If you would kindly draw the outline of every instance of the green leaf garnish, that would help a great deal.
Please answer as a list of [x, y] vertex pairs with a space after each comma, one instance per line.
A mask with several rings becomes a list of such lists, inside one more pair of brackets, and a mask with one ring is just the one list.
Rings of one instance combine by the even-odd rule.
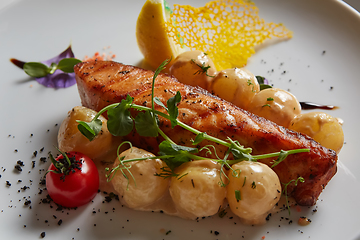
[[154, 97], [153, 99], [155, 103], [159, 105], [165, 109], [168, 110], [167, 108], [161, 101], [158, 97]]
[[179, 91], [177, 91], [176, 95], [168, 99], [167, 103], [168, 111], [170, 118], [172, 128], [174, 128], [177, 124], [177, 118], [179, 113], [178, 110], [177, 104], [180, 103], [181, 99], [181, 95]]
[[133, 99], [132, 97], [128, 95], [126, 99], [123, 99], [116, 107], [108, 109], [108, 129], [111, 134], [115, 136], [125, 136], [129, 134], [132, 130], [133, 128], [133, 120], [130, 113], [129, 109], [131, 106]]
[[44, 61], [38, 62], [26, 62], [13, 58], [9, 59], [12, 63], [23, 70], [28, 75], [36, 79], [36, 81], [46, 87], [58, 89], [59, 88], [66, 88], [76, 84], [75, 74], [73, 74], [75, 65], [81, 62], [80, 60], [74, 58], [74, 54], [71, 48], [71, 44], [69, 47], [58, 55], [50, 59]]
[[146, 112], [139, 112], [135, 119], [135, 127], [137, 131], [140, 136], [151, 137], [157, 137], [158, 135], [158, 121], [156, 115], [154, 121], [154, 115], [153, 113], [149, 111], [144, 111]]
[[49, 74], [50, 72], [50, 70], [48, 66], [39, 62], [28, 62], [24, 64], [23, 69], [25, 72], [27, 74], [32, 77], [39, 78], [39, 77], [43, 77]]
[[160, 143], [159, 148], [159, 156], [164, 155], [173, 156], [170, 158], [163, 159], [163, 160], [168, 166], [171, 170], [173, 170], [177, 167], [186, 162], [192, 161], [191, 154], [199, 153], [197, 148], [192, 148], [184, 146], [173, 144], [167, 141], [164, 141]]
[[191, 144], [196, 145], [197, 145], [201, 142], [206, 139], [206, 133], [204, 132], [197, 134], [195, 138], [196, 139], [192, 141], [194, 142]]
[[50, 66], [46, 66], [46, 65], [40, 62], [28, 62], [23, 65], [23, 69], [25, 73], [32, 77], [38, 78], [47, 76], [49, 74], [53, 74], [57, 69], [61, 70], [66, 73], [70, 73], [74, 72], [74, 66], [79, 63], [81, 62], [81, 60], [74, 58], [63, 58], [58, 64], [54, 63], [53, 62]]
[[60, 61], [57, 66], [57, 69], [61, 70], [66, 73], [70, 73], [74, 72], [74, 66], [79, 63], [81, 62], [81, 60], [74, 58], [65, 58], [61, 60]]
[[260, 76], [256, 76], [256, 78], [260, 86], [260, 91], [268, 88], [272, 88], [272, 86], [268, 85], [267, 82], [268, 82], [264, 77]]
[[78, 124], [78, 130], [86, 137], [91, 141], [94, 139], [101, 130], [102, 128], [102, 121], [99, 119], [94, 119], [90, 122], [86, 122], [77, 120]]
[[279, 155], [277, 159], [277, 160], [274, 161], [271, 167], [272, 168], [273, 168], [286, 159], [286, 157], [290, 154], [289, 151], [287, 151], [281, 150]]

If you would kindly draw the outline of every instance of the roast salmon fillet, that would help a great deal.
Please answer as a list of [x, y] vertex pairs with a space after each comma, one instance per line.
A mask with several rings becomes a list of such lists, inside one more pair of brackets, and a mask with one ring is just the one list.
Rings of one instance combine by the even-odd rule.
[[[305, 180], [304, 184], [299, 182], [297, 186], [290, 184], [287, 190], [299, 205], [308, 206], [313, 206], [324, 188], [337, 171], [337, 156], [335, 152], [322, 146], [308, 136], [292, 131], [237, 107], [230, 103], [216, 97], [203, 89], [182, 84], [173, 77], [166, 74], [160, 73], [155, 82], [155, 94], [165, 105], [167, 100], [175, 95], [178, 90], [181, 94], [182, 99], [178, 106], [179, 110], [179, 120], [203, 132], [224, 140], [228, 137], [238, 141], [246, 147], [251, 147], [253, 155], [293, 149], [309, 148], [310, 152], [290, 155], [282, 162], [273, 168], [282, 183], [287, 183], [292, 180], [302, 176]], [[154, 72], [136, 67], [110, 61], [81, 62], [75, 66], [76, 79], [82, 105], [97, 111], [110, 104], [119, 102], [129, 94], [134, 99], [134, 103], [151, 107], [151, 89]], [[195, 138], [194, 134], [177, 126], [172, 130], [169, 121], [160, 117], [160, 128], [177, 144], [192, 146], [191, 140]], [[134, 131], [125, 137], [134, 144], [133, 145], [158, 154], [158, 144], [163, 140], [160, 136], [155, 139], [150, 137], [141, 137]], [[218, 156], [222, 156], [227, 149], [221, 145], [215, 144]], [[262, 159], [261, 162], [272, 165], [274, 158]], [[203, 141], [199, 147], [214, 143]], [[161, 106], [156, 106], [157, 111], [165, 111]]]

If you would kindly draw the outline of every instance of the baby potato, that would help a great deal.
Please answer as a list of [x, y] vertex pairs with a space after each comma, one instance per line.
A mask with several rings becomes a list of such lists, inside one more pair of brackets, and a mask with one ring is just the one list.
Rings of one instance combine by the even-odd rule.
[[200, 51], [197, 50], [193, 51], [187, 51], [177, 56], [169, 70], [169, 73], [177, 78], [181, 82], [188, 85], [195, 86], [199, 86], [205, 89], [208, 89], [209, 85], [213, 78], [216, 74], [216, 69], [214, 64], [210, 58], [204, 53]]
[[[123, 175], [119, 169], [111, 181], [115, 191], [119, 194], [121, 203], [132, 209], [140, 209], [150, 205], [162, 197], [168, 188], [169, 180], [155, 175], [155, 173], [161, 173], [161, 168], [166, 167], [165, 163], [159, 159], [148, 159], [146, 160], [134, 161], [126, 163], [125, 164], [130, 167], [129, 170], [123, 169]], [[133, 147], [119, 154], [121, 157], [125, 156], [124, 160], [137, 158], [154, 157], [155, 155], [142, 149]], [[119, 165], [119, 161], [115, 160], [113, 168]], [[128, 179], [125, 178], [124, 174], [125, 174]]]
[[339, 153], [343, 145], [344, 139], [344, 134], [341, 125], [337, 119], [323, 112], [310, 112], [299, 115], [292, 120], [290, 124], [289, 129], [305, 134], [309, 136], [319, 143], [325, 147], [329, 148]]
[[289, 127], [290, 123], [295, 117], [301, 113], [301, 106], [299, 102], [294, 95], [289, 92], [282, 89], [276, 88], [269, 88], [261, 91], [255, 95], [251, 102], [248, 110], [253, 113], [260, 116], [270, 120], [280, 125], [285, 127]]
[[247, 223], [252, 224], [257, 224], [262, 223], [265, 219], [266, 215], [280, 199], [281, 195], [281, 185], [277, 174], [269, 167], [265, 164], [258, 162], [243, 161], [232, 165], [232, 170], [237, 170], [238, 176], [234, 176], [234, 174], [231, 170], [228, 172], [229, 182], [227, 186], [227, 199], [232, 212], [238, 216]]
[[220, 185], [220, 166], [215, 162], [207, 160], [198, 160], [196, 161], [188, 162], [183, 164], [175, 170], [175, 173], [180, 174], [178, 178], [174, 177], [171, 179], [170, 186], [170, 194], [177, 209], [194, 219], [198, 217], [210, 216], [216, 214], [223, 203], [226, 195], [226, 188]]
[[75, 120], [87, 121], [91, 121], [97, 112], [88, 108], [80, 106], [76, 106], [70, 111], [68, 113], [67, 117], [65, 118], [60, 126], [58, 134], [58, 146], [60, 150], [65, 152], [72, 151], [77, 151], [82, 153], [86, 155], [92, 159], [94, 159], [102, 155], [108, 151], [111, 145], [113, 136], [110, 134], [107, 128], [107, 120], [102, 116], [99, 118], [102, 122], [102, 128], [98, 136], [90, 142], [85, 136], [83, 136], [77, 128], [78, 124]]
[[236, 105], [237, 106], [246, 110], [248, 109], [250, 103], [254, 97], [256, 93], [260, 91], [260, 87], [256, 78], [251, 72], [246, 69], [234, 68], [220, 71], [213, 80], [210, 91], [211, 92], [221, 98]]

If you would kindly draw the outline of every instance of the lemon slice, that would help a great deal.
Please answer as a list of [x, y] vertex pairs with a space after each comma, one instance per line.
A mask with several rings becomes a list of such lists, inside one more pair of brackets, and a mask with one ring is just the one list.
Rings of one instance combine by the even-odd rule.
[[176, 56], [185, 51], [185, 50], [181, 48], [181, 45], [175, 43], [172, 38], [169, 38], [166, 27], [166, 23], [170, 17], [171, 11], [167, 4], [164, 0], [147, 0], [142, 8], [137, 20], [136, 29], [136, 36], [138, 45], [140, 50], [143, 55], [145, 60], [151, 67], [155, 69], [165, 60], [170, 58], [174, 59]]

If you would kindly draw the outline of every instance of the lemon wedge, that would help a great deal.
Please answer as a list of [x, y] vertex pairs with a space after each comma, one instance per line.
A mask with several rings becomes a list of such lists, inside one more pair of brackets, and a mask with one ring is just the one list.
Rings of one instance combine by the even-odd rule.
[[170, 17], [171, 11], [167, 4], [164, 0], [147, 0], [143, 6], [141, 11], [138, 17], [136, 27], [136, 36], [138, 45], [140, 50], [143, 55], [146, 62], [151, 68], [156, 69], [164, 60], [169, 59], [175, 59], [176, 56], [185, 51], [180, 45], [175, 43], [168, 35], [166, 27], [166, 23]]

